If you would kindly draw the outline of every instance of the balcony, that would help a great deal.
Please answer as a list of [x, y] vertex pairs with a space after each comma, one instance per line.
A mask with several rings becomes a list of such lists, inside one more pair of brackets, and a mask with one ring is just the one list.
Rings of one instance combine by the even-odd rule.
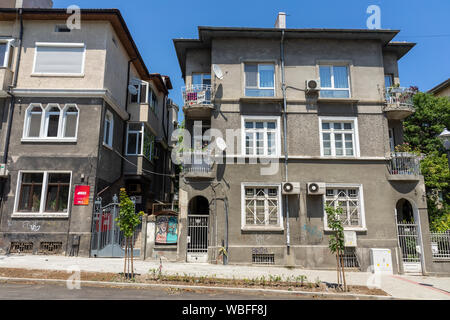
[[387, 118], [391, 120], [402, 120], [415, 112], [413, 102], [413, 98], [415, 91], [410, 88], [390, 87], [385, 90], [385, 105], [382, 111], [386, 112]]
[[389, 164], [389, 173], [388, 180], [393, 181], [419, 181], [421, 173], [420, 168], [420, 157], [415, 154], [406, 152], [392, 152]]
[[0, 67], [0, 97], [5, 97], [7, 96], [8, 88], [12, 83], [13, 72], [8, 68]]
[[211, 85], [191, 85], [193, 86], [184, 87], [182, 90], [183, 99], [184, 103], [183, 110], [187, 117], [198, 118], [208, 118], [211, 116], [211, 112], [214, 108], [214, 105], [212, 103], [212, 90]]
[[190, 179], [213, 179], [214, 177], [213, 167], [214, 161], [213, 157], [210, 152], [198, 151], [194, 151], [183, 154], [183, 173], [185, 178]]

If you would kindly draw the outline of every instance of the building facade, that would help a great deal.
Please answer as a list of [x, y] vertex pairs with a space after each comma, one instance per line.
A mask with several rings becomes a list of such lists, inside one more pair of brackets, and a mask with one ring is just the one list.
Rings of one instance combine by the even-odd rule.
[[403, 144], [402, 120], [414, 112], [411, 90], [399, 87], [398, 62], [415, 44], [391, 41], [399, 31], [382, 30], [286, 29], [281, 22], [274, 28], [199, 27], [199, 39], [173, 39], [186, 87], [183, 91], [186, 134], [180, 153], [183, 164], [179, 194], [180, 215], [177, 257], [178, 261], [221, 263], [226, 258], [230, 264], [270, 264], [311, 268], [334, 268], [337, 260], [328, 249], [329, 230], [326, 219], [325, 205], [344, 209], [340, 216], [346, 231], [345, 265], [365, 271], [374, 266], [371, 256], [372, 249], [384, 249], [391, 261], [384, 264], [395, 273], [408, 271], [437, 272], [432, 262], [424, 181], [420, 172], [419, 159], [412, 154], [396, 152], [395, 146]]
[[129, 194], [136, 197], [136, 209], [149, 212], [154, 201], [170, 201], [174, 192], [168, 142], [174, 113], [178, 106], [168, 102], [168, 94], [172, 86], [169, 77], [149, 72], [119, 11], [114, 9], [81, 10], [81, 28], [70, 29], [66, 23], [69, 16], [65, 9], [1, 8], [0, 13], [0, 50], [3, 64], [0, 68], [2, 125], [0, 131], [3, 169], [1, 184], [0, 248], [1, 252], [49, 253], [90, 255], [92, 233], [97, 227], [93, 221], [95, 200], [100, 196], [104, 204], [112, 201], [113, 194], [118, 194], [121, 187], [125, 187]]

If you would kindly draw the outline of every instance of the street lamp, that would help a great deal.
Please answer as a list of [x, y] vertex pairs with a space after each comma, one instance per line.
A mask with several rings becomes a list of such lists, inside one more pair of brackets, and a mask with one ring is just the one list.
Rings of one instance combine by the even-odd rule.
[[444, 130], [438, 137], [442, 142], [447, 153], [447, 155], [449, 166], [450, 168], [450, 131], [445, 128]]

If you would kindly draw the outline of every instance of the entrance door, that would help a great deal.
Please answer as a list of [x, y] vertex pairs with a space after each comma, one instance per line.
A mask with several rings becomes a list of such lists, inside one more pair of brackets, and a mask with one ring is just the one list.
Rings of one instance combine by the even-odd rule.
[[403, 199], [398, 202], [396, 210], [397, 218], [398, 240], [402, 255], [403, 266], [405, 272], [412, 272], [417, 273], [422, 271], [421, 262], [421, 248], [419, 236], [419, 226], [414, 218], [414, 214], [412, 206], [407, 200]]
[[188, 228], [187, 251], [187, 262], [201, 262], [206, 263], [208, 260], [208, 216], [202, 215], [188, 215]]

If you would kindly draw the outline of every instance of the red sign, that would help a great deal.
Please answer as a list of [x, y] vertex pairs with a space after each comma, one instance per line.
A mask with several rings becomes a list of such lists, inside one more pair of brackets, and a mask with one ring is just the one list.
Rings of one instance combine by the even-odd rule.
[[89, 205], [90, 186], [80, 185], [76, 186], [75, 185], [74, 204], [74, 205], [78, 205], [83, 206]]

